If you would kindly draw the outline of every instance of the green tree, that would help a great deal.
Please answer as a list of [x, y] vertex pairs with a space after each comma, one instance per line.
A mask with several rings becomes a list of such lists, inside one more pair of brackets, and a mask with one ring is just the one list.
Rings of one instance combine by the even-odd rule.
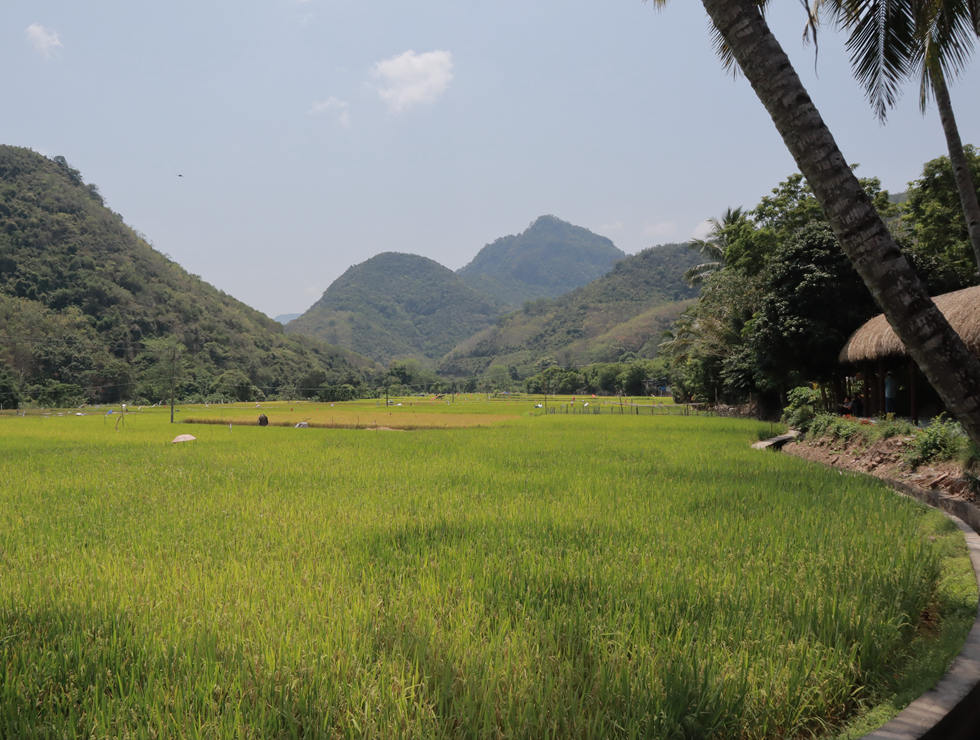
[[211, 390], [212, 394], [231, 400], [244, 402], [249, 401], [261, 400], [265, 397], [261, 390], [254, 385], [245, 373], [237, 369], [232, 369], [224, 372], [216, 379]]
[[[921, 177], [910, 184], [904, 217], [911, 229], [912, 242], [909, 248], [914, 263], [927, 280], [933, 292], [947, 292], [975, 283], [976, 267], [953, 173], [948, 157], [943, 156], [929, 161], [924, 165]], [[980, 153], [973, 146], [965, 146], [964, 151], [975, 182], [980, 183]]]
[[684, 274], [684, 279], [691, 286], [700, 285], [708, 275], [720, 269], [724, 266], [730, 238], [734, 229], [744, 221], [745, 217], [741, 207], [727, 209], [720, 220], [715, 218], [709, 219], [710, 231], [705, 239], [692, 239], [688, 245], [708, 261], [689, 268]]
[[20, 394], [19, 384], [14, 374], [6, 364], [0, 361], [0, 409], [15, 409], [19, 407], [21, 399]]
[[971, 353], [930, 299], [925, 285], [915, 274], [849, 166], [778, 42], [770, 31], [755, 0], [702, 0], [703, 6], [768, 113], [817, 198], [839, 242], [905, 346], [943, 400], [974, 441], [980, 444], [980, 359]]
[[838, 353], [850, 334], [875, 312], [873, 302], [865, 286], [842, 251], [829, 227], [820, 219], [799, 230], [793, 238], [779, 245], [762, 276], [759, 308], [752, 320], [747, 343], [752, 350], [753, 364], [768, 384], [782, 395], [790, 388], [811, 381], [830, 381], [836, 374]]
[[141, 380], [136, 389], [136, 395], [155, 403], [169, 400], [173, 396], [181, 399], [184, 388], [183, 383], [188, 375], [188, 366], [185, 358], [186, 348], [172, 336], [145, 340], [143, 350], [136, 358], [137, 365], [141, 370]]

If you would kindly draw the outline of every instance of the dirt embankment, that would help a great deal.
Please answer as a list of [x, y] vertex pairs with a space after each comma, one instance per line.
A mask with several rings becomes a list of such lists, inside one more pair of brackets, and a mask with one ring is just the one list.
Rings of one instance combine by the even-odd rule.
[[903, 455], [912, 438], [901, 436], [880, 440], [868, 446], [864, 441], [847, 443], [827, 438], [786, 443], [782, 450], [805, 459], [824, 463], [838, 468], [866, 473], [885, 480], [894, 480], [925, 489], [938, 490], [959, 499], [976, 503], [980, 502], [980, 498], [970, 480], [964, 476], [960, 463], [953, 461], [938, 462], [912, 469], [903, 459]]

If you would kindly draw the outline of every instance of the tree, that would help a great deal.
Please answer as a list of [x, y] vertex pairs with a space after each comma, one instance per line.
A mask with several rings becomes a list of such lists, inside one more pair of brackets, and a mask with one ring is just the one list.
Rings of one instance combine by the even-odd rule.
[[685, 281], [691, 286], [700, 285], [708, 275], [724, 266], [729, 236], [734, 228], [745, 218], [741, 207], [727, 209], [720, 220], [715, 218], [708, 219], [711, 227], [706, 239], [692, 239], [688, 245], [708, 261], [689, 268], [684, 274]]
[[4, 362], [0, 361], [0, 409], [15, 409], [19, 407], [20, 401], [20, 394], [17, 381], [15, 375]]
[[935, 98], [949, 153], [953, 176], [966, 222], [975, 263], [980, 268], [980, 202], [955, 119], [947, 83], [959, 73], [971, 53], [974, 39], [980, 32], [980, 3], [974, 0], [815, 0], [813, 13], [826, 6], [849, 35], [846, 43], [855, 75], [863, 86], [876, 113], [882, 121], [896, 101], [899, 86], [909, 75], [918, 74], [920, 81], [920, 106], [924, 112], [930, 94]]
[[794, 237], [778, 246], [762, 276], [760, 306], [752, 321], [748, 339], [755, 367], [782, 394], [790, 388], [813, 381], [829, 382], [838, 372], [837, 355], [851, 333], [874, 313], [871, 296], [839, 246], [833, 234], [821, 218], [797, 231]]
[[[904, 220], [910, 228], [912, 238], [909, 250], [917, 269], [926, 279], [933, 292], [947, 292], [974, 284], [976, 268], [957, 189], [948, 157], [943, 156], [925, 163], [921, 177], [910, 184], [905, 210]], [[963, 148], [975, 182], [980, 182], [980, 153], [970, 145]]]
[[814, 193], [842, 247], [900, 339], [950, 411], [960, 421], [973, 441], [980, 444], [980, 360], [971, 353], [931, 300], [925, 286], [908, 263], [849, 166], [778, 41], [774, 38], [755, 0], [702, 0], [703, 6], [768, 113]]

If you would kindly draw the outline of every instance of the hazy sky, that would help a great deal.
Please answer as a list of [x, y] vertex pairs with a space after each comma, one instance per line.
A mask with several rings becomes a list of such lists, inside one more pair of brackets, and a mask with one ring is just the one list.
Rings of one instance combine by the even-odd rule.
[[[489, 241], [522, 230], [540, 214], [552, 214], [607, 236], [626, 252], [690, 237], [705, 219], [735, 205], [750, 206], [796, 168], [748, 84], [725, 73], [711, 50], [705, 13], [696, 0], [677, 0], [663, 13], [638, 0], [172, 0], [3, 0], [0, 4], [0, 64], [7, 70], [0, 121], [0, 141], [66, 157], [124, 218], [162, 252], [221, 289], [270, 315], [303, 311], [347, 268], [383, 251], [417, 252], [456, 270]], [[816, 68], [812, 48], [801, 45], [802, 15], [798, 2], [782, 0], [769, 19], [849, 160], [896, 192], [919, 175], [923, 162], [946, 152], [935, 109], [920, 116], [916, 86], [910, 86], [885, 126], [878, 125], [849, 71], [839, 37], [825, 31]], [[951, 90], [964, 140], [980, 145], [980, 74], [976, 60]]]

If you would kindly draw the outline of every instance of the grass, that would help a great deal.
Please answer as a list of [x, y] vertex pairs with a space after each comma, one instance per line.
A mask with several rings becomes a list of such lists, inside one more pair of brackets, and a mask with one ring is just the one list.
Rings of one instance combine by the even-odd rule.
[[534, 395], [492, 396], [485, 394], [457, 394], [442, 396], [392, 397], [386, 406], [385, 399], [370, 399], [341, 403], [330, 403], [306, 401], [235, 404], [218, 404], [205, 407], [198, 406], [178, 418], [191, 423], [212, 424], [256, 424], [259, 414], [265, 414], [272, 426], [293, 426], [304, 421], [309, 427], [360, 429], [382, 428], [408, 430], [465, 428], [480, 426], [494, 426], [522, 416], [542, 415], [546, 409], [583, 412], [583, 401], [589, 403], [591, 410], [633, 410], [636, 405], [645, 413], [682, 413], [669, 398], [553, 396]]
[[[465, 412], [434, 406], [429, 415], [506, 418], [489, 426], [386, 434], [346, 430], [170, 425], [161, 409], [128, 414], [124, 430], [102, 416], [0, 418], [0, 667], [0, 736], [149, 735], [202, 737], [277, 736], [629, 736], [770, 737], [841, 731], [856, 713], [897, 701], [912, 672], [926, 686], [940, 675], [967, 632], [960, 618], [978, 603], [961, 536], [944, 517], [894, 495], [878, 483], [748, 449], [759, 425], [736, 420], [691, 417], [527, 416], [527, 405], [475, 401]], [[919, 617], [934, 614], [942, 638], [926, 639]], [[170, 446], [172, 435], [191, 431], [195, 443]]]

